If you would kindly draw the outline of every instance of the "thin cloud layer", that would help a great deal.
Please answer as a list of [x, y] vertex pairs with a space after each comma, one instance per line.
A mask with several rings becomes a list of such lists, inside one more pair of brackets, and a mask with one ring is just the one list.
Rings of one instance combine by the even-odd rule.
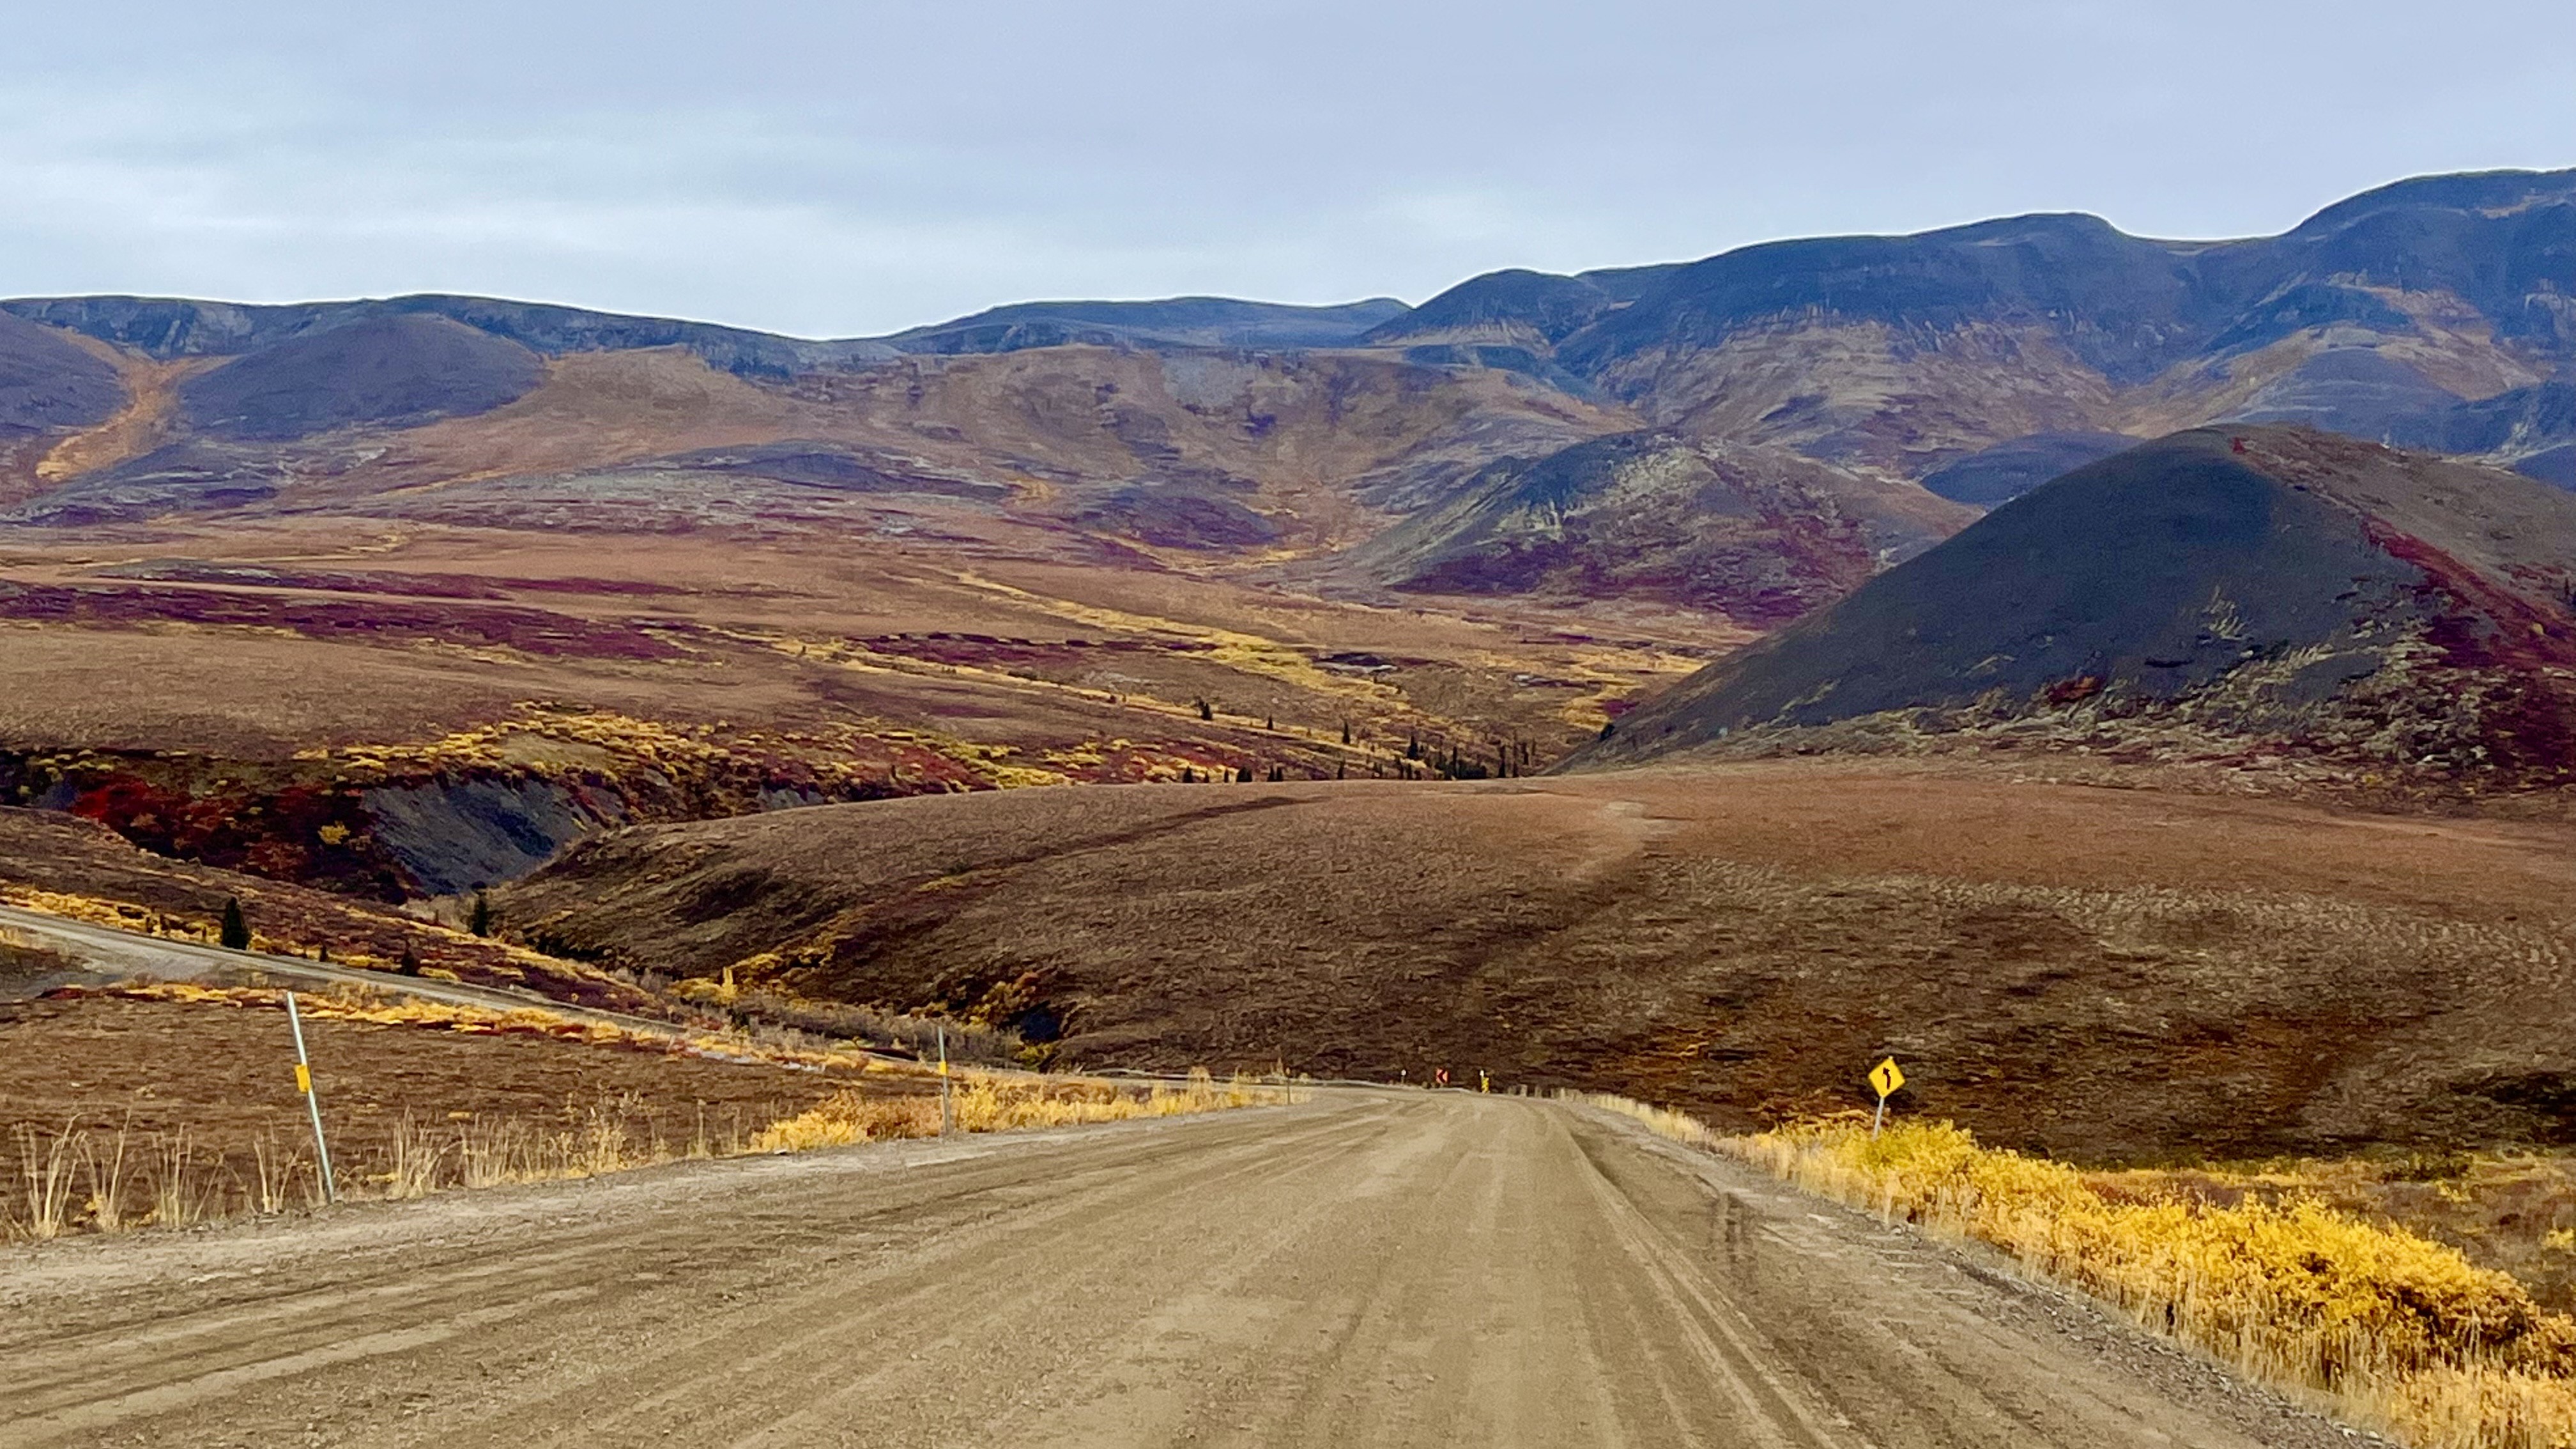
[[1635, 0], [1593, 7], [1288, 5], [456, 5], [393, 18], [250, 0], [225, 10], [167, 5], [61, 7], [20, 21], [22, 52], [47, 58], [0, 85], [0, 182], [16, 204], [0, 249], [0, 293], [131, 291], [267, 300], [428, 290], [473, 291], [719, 320], [809, 335], [870, 334], [1030, 297], [1219, 293], [1312, 302], [1426, 294], [1493, 266], [1574, 268], [1687, 258], [1778, 235], [1907, 230], [2014, 211], [2084, 209], [2155, 235], [2227, 235], [2280, 230], [2313, 206], [2403, 173], [2576, 161], [2576, 35], [2555, 5], [2512, 0], [2434, 14], [2398, 4], [2230, 6], [1727, 7]]

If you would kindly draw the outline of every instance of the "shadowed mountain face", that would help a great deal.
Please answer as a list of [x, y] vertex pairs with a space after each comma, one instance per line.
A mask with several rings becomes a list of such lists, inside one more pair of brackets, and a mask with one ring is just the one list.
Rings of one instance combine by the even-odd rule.
[[1532, 375], [1559, 370], [1638, 410], [1647, 420], [1700, 436], [1789, 445], [1824, 461], [1864, 464], [1918, 479], [1974, 452], [2024, 437], [2101, 432], [2148, 435], [2212, 420], [2295, 422], [2400, 443], [2442, 432], [2451, 409], [2554, 378], [2576, 362], [2576, 172], [2502, 172], [2405, 181], [2334, 205], [2283, 237], [2214, 243], [2138, 239], [2088, 215], [2030, 215], [1910, 236], [1804, 239], [1750, 247], [1682, 266], [1639, 270], [1630, 295], [1610, 296], [1597, 273], [1572, 278], [1513, 271], [1473, 279], [1380, 329], [1373, 337], [1507, 343], [1533, 354]]
[[0, 315], [0, 429], [41, 430], [92, 425], [110, 416], [123, 401], [123, 391], [114, 365], [76, 345], [59, 330], [34, 325], [11, 316]]
[[2516, 389], [2450, 409], [2428, 424], [2415, 425], [2399, 441], [2449, 452], [2483, 455], [2507, 462], [2523, 474], [2563, 488], [2576, 489], [2576, 383], [2563, 381]]
[[2561, 781], [2576, 758], [2576, 498], [2522, 479], [2290, 429], [2209, 429], [2175, 436], [2079, 469], [2004, 506], [1941, 546], [1869, 582], [1840, 603], [1677, 685], [1577, 758], [1593, 765], [1710, 747], [1749, 752], [1810, 746], [1861, 723], [1892, 740], [2020, 725], [2117, 752], [2190, 736], [2333, 757], [2383, 769]]
[[1570, 366], [1597, 374], [1641, 353], [1680, 345], [1715, 346], [1741, 330], [1803, 315], [1932, 331], [2010, 319], [2042, 320], [2068, 350], [2114, 381], [2137, 382], [2190, 355], [2252, 350], [2304, 329], [2344, 322], [2393, 333], [2413, 326], [2413, 313], [2388, 299], [2384, 290], [2450, 293], [2488, 317], [2505, 337], [2563, 357], [2576, 345], [2567, 281], [2576, 268], [2576, 171], [2435, 177], [2395, 184], [2336, 204], [2280, 238], [2222, 243], [2167, 242], [2127, 236], [2094, 216], [2043, 215], [1986, 222], [1913, 236], [1814, 239], [1749, 247], [1663, 273], [1637, 299], [1571, 336], [1562, 347]]
[[22, 299], [0, 302], [0, 311], [125, 346], [154, 359], [246, 354], [363, 319], [412, 316], [443, 317], [546, 355], [670, 347], [684, 348], [720, 371], [778, 378], [881, 361], [896, 355], [892, 347], [869, 341], [811, 342], [711, 324], [595, 312], [577, 308], [485, 298], [425, 294], [382, 300], [275, 305], [248, 305], [180, 299], [111, 296]]
[[398, 428], [491, 411], [531, 391], [543, 377], [543, 365], [533, 351], [444, 317], [399, 315], [362, 319], [265, 348], [190, 379], [179, 388], [185, 415], [193, 427], [218, 439], [286, 440], [354, 424]]
[[1199, 297], [1137, 302], [1043, 302], [1006, 305], [964, 318], [894, 334], [884, 341], [906, 352], [949, 353], [1001, 352], [1075, 344], [1113, 347], [1294, 349], [1348, 347], [1374, 327], [1409, 310], [1389, 297], [1336, 306], [1306, 307]]
[[2124, 235], [2096, 217], [2071, 215], [2013, 218], [1911, 237], [1861, 237], [1791, 241], [1747, 248], [1674, 270], [1635, 302], [1579, 333], [1564, 346], [1570, 365], [1587, 374], [1607, 373], [1622, 361], [1655, 349], [1716, 346], [1746, 327], [1776, 318], [1810, 315], [1938, 331], [2014, 315], [2054, 316], [2073, 351], [2100, 371], [2133, 379], [2151, 375], [2167, 357], [2166, 331], [2177, 326], [2204, 334], [2227, 305], [2197, 289], [2189, 250]]

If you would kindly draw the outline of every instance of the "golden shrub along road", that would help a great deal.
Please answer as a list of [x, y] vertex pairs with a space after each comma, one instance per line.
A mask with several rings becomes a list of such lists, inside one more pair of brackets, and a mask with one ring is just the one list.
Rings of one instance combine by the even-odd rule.
[[908, 1142], [339, 1209], [306, 1221], [0, 1250], [0, 1444], [793, 1445], [1432, 1445], [2057, 1446], [2350, 1444], [2346, 1435], [2073, 1300], [1597, 1112], [1530, 1098], [1342, 1089], [1301, 1105], [969, 1142]]

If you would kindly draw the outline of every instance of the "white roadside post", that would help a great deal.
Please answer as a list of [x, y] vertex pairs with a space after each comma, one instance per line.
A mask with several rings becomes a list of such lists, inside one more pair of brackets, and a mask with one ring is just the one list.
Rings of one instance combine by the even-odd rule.
[[945, 1044], [945, 1032], [943, 1023], [938, 1026], [938, 1067], [940, 1079], [941, 1107], [941, 1137], [951, 1135], [954, 1130], [954, 1119], [949, 1062]]
[[326, 1203], [337, 1203], [336, 1188], [317, 1100], [313, 1088], [308, 1056], [301, 1028], [295, 993], [289, 989], [284, 995], [296, 1052], [295, 1078], [298, 1090], [306, 1100], [317, 1150], [317, 1170]]

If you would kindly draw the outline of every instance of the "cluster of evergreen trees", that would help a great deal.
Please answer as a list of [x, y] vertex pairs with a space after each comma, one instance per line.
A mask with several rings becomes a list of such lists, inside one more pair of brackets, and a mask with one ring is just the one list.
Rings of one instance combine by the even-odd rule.
[[[222, 910], [218, 930], [218, 944], [227, 950], [246, 951], [252, 947], [252, 935], [242, 903], [237, 897], [227, 897]], [[469, 909], [468, 929], [475, 935], [487, 937], [493, 934], [496, 923], [495, 913], [485, 893], [477, 890]], [[406, 943], [397, 970], [400, 975], [419, 975], [420, 969], [416, 952]], [[315, 959], [327, 962], [330, 958], [327, 947], [318, 947]]]

